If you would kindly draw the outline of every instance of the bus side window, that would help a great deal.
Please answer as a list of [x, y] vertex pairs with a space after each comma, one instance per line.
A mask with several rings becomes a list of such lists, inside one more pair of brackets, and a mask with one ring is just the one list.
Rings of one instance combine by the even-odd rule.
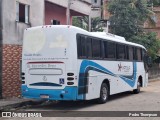
[[88, 37], [86, 40], [86, 53], [88, 58], [92, 58], [92, 39]]
[[138, 61], [142, 61], [142, 49], [138, 48], [137, 51], [137, 53]]
[[81, 36], [81, 57], [85, 58], [86, 56], [86, 47], [84, 46], [86, 45], [85, 41], [86, 43], [85, 36]]
[[129, 46], [126, 46], [125, 49], [125, 59], [128, 60], [129, 60]]
[[112, 42], [108, 42], [107, 47], [108, 52], [107, 53], [107, 58], [113, 59], [111, 58], [116, 58], [116, 44]]
[[96, 58], [100, 58], [101, 54], [100, 50], [101, 52], [101, 43], [100, 45], [101, 41], [96, 39], [92, 39], [92, 49], [93, 57]]
[[129, 60], [133, 60], [133, 47], [129, 46]]
[[104, 49], [103, 48], [104, 54], [104, 58], [107, 58], [107, 51], [108, 53], [107, 46], [107, 41], [103, 41], [103, 45]]
[[125, 46], [120, 44], [117, 44], [117, 59], [121, 59], [121, 60], [125, 59]]
[[82, 55], [81, 54], [81, 36], [79, 35], [77, 35], [77, 51], [78, 57], [79, 59]]
[[137, 49], [138, 48], [134, 47], [133, 54], [133, 60], [138, 60], [137, 57], [138, 59], [137, 53]]
[[85, 43], [86, 45], [85, 41], [86, 42], [85, 40], [85, 36], [79, 35], [77, 35], [77, 46], [78, 54], [78, 58], [86, 58], [86, 50]]

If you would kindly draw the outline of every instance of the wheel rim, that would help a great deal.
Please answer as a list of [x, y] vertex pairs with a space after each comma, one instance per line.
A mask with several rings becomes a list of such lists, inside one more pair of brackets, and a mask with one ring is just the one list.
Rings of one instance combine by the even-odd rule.
[[107, 89], [104, 87], [103, 86], [102, 93], [102, 99], [105, 100], [107, 99]]

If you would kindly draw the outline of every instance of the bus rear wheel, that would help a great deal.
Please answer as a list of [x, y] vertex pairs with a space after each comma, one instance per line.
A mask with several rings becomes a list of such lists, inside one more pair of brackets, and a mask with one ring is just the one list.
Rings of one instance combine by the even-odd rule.
[[101, 86], [100, 94], [100, 98], [98, 98], [98, 103], [102, 104], [107, 102], [109, 95], [109, 88], [107, 84], [105, 83], [104, 82]]
[[138, 80], [137, 85], [137, 89], [135, 89], [134, 88], [133, 93], [136, 94], [140, 93], [140, 89], [141, 85], [140, 80]]

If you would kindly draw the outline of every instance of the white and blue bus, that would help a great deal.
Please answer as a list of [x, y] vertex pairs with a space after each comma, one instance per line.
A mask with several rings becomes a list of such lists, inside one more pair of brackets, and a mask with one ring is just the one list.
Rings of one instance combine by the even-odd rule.
[[79, 28], [71, 26], [63, 25], [59, 25], [57, 26], [44, 26], [29, 28], [25, 30], [24, 35], [22, 58], [22, 96], [26, 98], [38, 99], [55, 100], [86, 100], [97, 99], [99, 103], [105, 103], [108, 99], [109, 95], [111, 95], [127, 91], [133, 90], [134, 93], [140, 93], [140, 87], [144, 87], [147, 86], [148, 80], [148, 75], [147, 64], [145, 59], [146, 49], [141, 45], [134, 43], [128, 42], [122, 37], [107, 33], [103, 32], [89, 32]]

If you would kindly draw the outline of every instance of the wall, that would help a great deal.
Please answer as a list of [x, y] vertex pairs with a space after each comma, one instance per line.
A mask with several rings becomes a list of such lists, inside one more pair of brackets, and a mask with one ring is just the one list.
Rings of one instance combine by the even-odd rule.
[[21, 52], [21, 48], [23, 41], [23, 33], [24, 29], [29, 27], [43, 25], [44, 23], [44, 1], [36, 0], [17, 0], [19, 2], [25, 4], [30, 5], [29, 25], [21, 22], [16, 22], [16, 0], [4, 0], [3, 1], [3, 42], [3, 48], [2, 46], [3, 51], [2, 56], [3, 54], [3, 59], [1, 59], [3, 63], [2, 68], [2, 88], [3, 98], [14, 97], [18, 97], [21, 95], [20, 88], [21, 83], [19, 75], [20, 75], [20, 67]]
[[20, 91], [21, 87], [20, 73], [20, 66], [21, 50], [21, 46], [19, 45], [9, 45], [5, 44], [7, 45], [3, 45], [3, 73], [2, 71], [3, 80], [2, 85], [3, 85], [2, 89], [3, 93], [2, 95], [4, 98], [13, 97], [20, 97], [21, 93]]
[[148, 20], [144, 23], [144, 27], [146, 31], [152, 32], [156, 32], [158, 36], [159, 39], [160, 37], [160, 7], [154, 7], [153, 10], [154, 14], [155, 12], [156, 20], [156, 24], [154, 24], [150, 21]]
[[[67, 24], [66, 21], [66, 8], [62, 6], [56, 5], [58, 4], [54, 4], [50, 2], [48, 2], [46, 0], [45, 5], [45, 25], [51, 25], [51, 20], [54, 20], [52, 19], [60, 21], [61, 26], [62, 25], [66, 25]], [[72, 24], [72, 16], [84, 16], [84, 14], [71, 10], [70, 11], [70, 24]]]
[[0, 98], [2, 98], [2, 33], [3, 35], [2, 31], [3, 27], [2, 20], [2, 0], [0, 0]]
[[45, 23], [46, 25], [50, 25], [51, 24], [51, 20], [54, 20], [52, 19], [60, 21], [61, 26], [62, 25], [65, 25], [66, 23], [66, 8], [59, 6], [55, 4], [53, 4], [49, 2], [45, 2]]
[[[77, 12], [82, 13], [86, 15], [90, 15], [91, 9], [91, 0], [72, 0], [71, 5], [71, 10], [73, 10]], [[68, 5], [68, 0], [47, 0], [45, 1], [49, 1], [55, 4], [62, 6], [66, 8]]]
[[[23, 33], [24, 29], [28, 27], [34, 26], [43, 25], [44, 21], [44, 3], [43, 1], [39, 2], [39, 0], [17, 0], [18, 1], [22, 3], [30, 5], [30, 19], [30, 24], [20, 23], [22, 22], [16, 22], [16, 0], [9, 0], [4, 0], [3, 5], [3, 23], [4, 27], [3, 32], [3, 44], [15, 44], [22, 45]], [[40, 8], [42, 9], [39, 9]]]
[[160, 77], [160, 68], [159, 64], [154, 64], [149, 70], [149, 80], [151, 81], [157, 79], [159, 79]]
[[92, 6], [90, 16], [92, 17], [90, 18], [101, 17], [101, 11], [102, 5], [101, 7], [102, 2], [101, 4], [102, 1], [101, 0], [97, 0], [97, 3], [95, 3], [95, 0], [90, 1], [92, 2]]
[[[46, 0], [3, 0], [2, 11], [3, 17], [2, 15], [3, 21], [3, 47], [1, 47], [1, 48], [3, 52], [1, 55], [3, 55], [3, 58], [1, 58], [2, 63], [3, 61], [2, 68], [2, 86], [3, 98], [12, 97], [18, 97], [20, 94], [20, 86], [21, 84], [19, 74], [20, 76], [19, 60], [20, 62], [21, 56], [21, 47], [23, 43], [23, 32], [25, 28], [43, 25], [45, 24], [45, 15], [44, 17], [45, 11], [45, 6], [44, 4]], [[29, 20], [29, 24], [27, 24], [20, 22], [16, 22], [16, 1], [17, 1], [21, 3], [26, 4], [30, 6]], [[74, 1], [71, 5], [71, 15], [82, 15], [76, 13], [82, 13], [86, 15], [90, 15], [90, 0], [86, 0], [82, 1]], [[68, 4], [68, 0], [48, 0], [49, 1], [62, 6], [67, 7]], [[63, 13], [58, 12], [60, 16], [62, 14], [66, 15], [62, 9]], [[47, 20], [47, 24], [51, 21]], [[57, 13], [56, 15], [54, 16], [59, 17]], [[82, 7], [79, 6], [83, 6], [83, 10]], [[50, 8], [48, 9], [52, 9], [54, 8]], [[62, 19], [64, 20], [64, 18], [60, 18]], [[62, 23], [65, 24], [64, 21]], [[46, 17], [49, 18], [49, 17], [51, 16]]]

